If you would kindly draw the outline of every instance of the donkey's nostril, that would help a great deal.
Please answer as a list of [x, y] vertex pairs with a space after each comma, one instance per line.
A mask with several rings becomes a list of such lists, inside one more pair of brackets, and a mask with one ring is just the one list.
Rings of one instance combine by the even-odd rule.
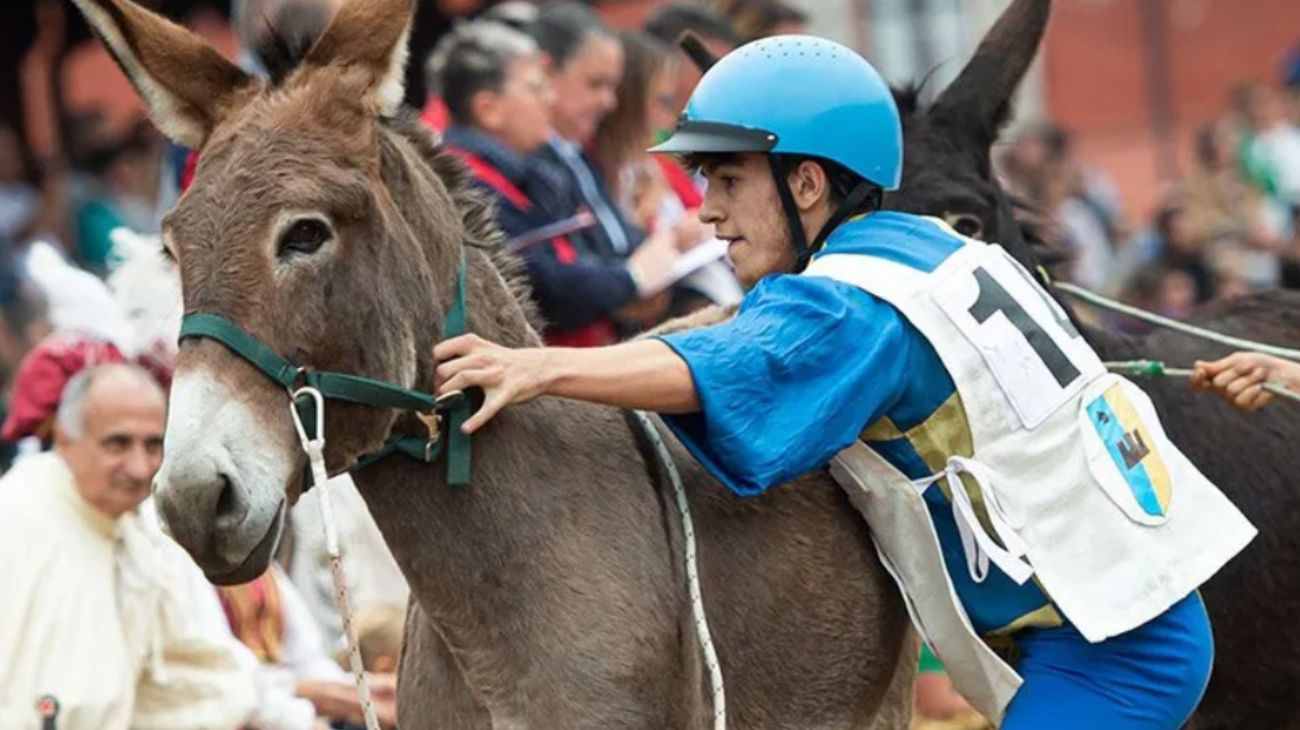
[[236, 527], [243, 519], [247, 510], [238, 490], [229, 477], [224, 474], [219, 474], [221, 485], [213, 516], [215, 524], [220, 528]]

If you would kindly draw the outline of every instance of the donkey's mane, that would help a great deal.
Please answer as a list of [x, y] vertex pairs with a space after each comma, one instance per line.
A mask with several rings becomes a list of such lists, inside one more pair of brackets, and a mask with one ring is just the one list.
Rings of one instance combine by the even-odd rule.
[[412, 144], [423, 162], [431, 167], [447, 189], [462, 220], [465, 233], [464, 245], [480, 250], [487, 255], [505, 281], [511, 293], [523, 308], [529, 323], [540, 330], [540, 317], [526, 275], [522, 258], [511, 252], [505, 244], [506, 237], [495, 221], [495, 206], [490, 197], [476, 185], [472, 172], [461, 158], [447, 150], [439, 135], [425, 124], [416, 110], [404, 106], [394, 116], [383, 121], [382, 126]]

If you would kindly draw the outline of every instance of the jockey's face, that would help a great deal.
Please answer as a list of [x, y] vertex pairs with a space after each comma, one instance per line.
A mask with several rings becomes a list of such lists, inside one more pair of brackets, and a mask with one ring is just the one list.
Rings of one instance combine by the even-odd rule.
[[[796, 263], [790, 232], [767, 158], [759, 153], [741, 153], [708, 159], [699, 167], [709, 183], [699, 214], [702, 222], [716, 226], [718, 237], [729, 242], [728, 255], [740, 282], [747, 290], [766, 275], [791, 272]], [[825, 176], [819, 165], [805, 160], [791, 171], [788, 181], [808, 239], [829, 216], [827, 197], [829, 192]]]
[[699, 214], [702, 222], [716, 226], [718, 238], [728, 241], [728, 256], [743, 287], [750, 288], [760, 279], [770, 274], [790, 271], [796, 265], [783, 210], [766, 156], [755, 153], [740, 153], [702, 164], [701, 171], [709, 182]]

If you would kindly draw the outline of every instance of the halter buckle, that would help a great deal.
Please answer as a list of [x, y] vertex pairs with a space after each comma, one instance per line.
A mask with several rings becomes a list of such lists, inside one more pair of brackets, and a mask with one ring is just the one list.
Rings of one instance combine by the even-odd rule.
[[428, 443], [430, 446], [437, 443], [440, 439], [441, 433], [442, 418], [441, 414], [435, 411], [428, 413], [417, 411], [414, 413], [415, 417], [424, 424], [428, 432]]

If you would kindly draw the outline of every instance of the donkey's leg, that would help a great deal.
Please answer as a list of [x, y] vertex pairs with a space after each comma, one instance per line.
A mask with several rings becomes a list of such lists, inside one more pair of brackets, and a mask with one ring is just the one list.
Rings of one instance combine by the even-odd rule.
[[487, 712], [474, 697], [446, 646], [413, 598], [409, 601], [400, 667], [398, 692], [399, 726], [404, 730], [444, 730], [451, 727], [460, 730], [492, 730], [492, 724]]

